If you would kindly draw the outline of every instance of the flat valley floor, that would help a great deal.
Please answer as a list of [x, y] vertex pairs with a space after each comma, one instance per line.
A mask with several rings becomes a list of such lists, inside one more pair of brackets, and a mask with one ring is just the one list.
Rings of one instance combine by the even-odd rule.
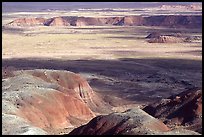
[[156, 31], [162, 33], [168, 34], [175, 33], [181, 33], [186, 36], [202, 36], [202, 30], [190, 29], [173, 29], [158, 27], [130, 26], [95, 26], [75, 27], [71, 26], [63, 27], [55, 27], [39, 26], [37, 27], [2, 28], [2, 49], [3, 67], [8, 67], [15, 70], [24, 69], [43, 69], [66, 70], [79, 73], [88, 80], [89, 83], [94, 90], [104, 95], [104, 99], [111, 104], [118, 110], [125, 108], [129, 105], [132, 106], [132, 104], [141, 105], [150, 103], [162, 98], [166, 98], [171, 95], [179, 93], [183, 91], [187, 88], [196, 87], [201, 87], [202, 83], [202, 40], [189, 43], [148, 43], [145, 37], [151, 33]]

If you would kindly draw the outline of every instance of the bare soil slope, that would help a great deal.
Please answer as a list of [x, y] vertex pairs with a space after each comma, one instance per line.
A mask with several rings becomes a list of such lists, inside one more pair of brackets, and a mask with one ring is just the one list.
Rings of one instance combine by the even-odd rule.
[[165, 135], [189, 135], [187, 134], [197, 135], [198, 133], [191, 131], [180, 129], [170, 131], [170, 130], [165, 124], [151, 116], [142, 110], [138, 108], [133, 108], [135, 109], [124, 111], [126, 112], [118, 113], [114, 113], [107, 115], [103, 116], [99, 116], [93, 119], [87, 124], [75, 129], [68, 134], [71, 135], [117, 135], [121, 134], [126, 135], [152, 135], [156, 134]]
[[58, 129], [69, 128], [73, 128], [89, 120], [94, 117], [99, 113], [104, 113], [108, 111], [109, 107], [107, 104], [105, 104], [91, 88], [87, 82], [79, 75], [75, 74], [71, 72], [64, 71], [44, 70], [33, 70], [29, 71], [15, 71], [12, 73], [13, 77], [9, 77], [5, 79], [2, 79], [2, 103], [3, 101], [2, 110], [3, 115], [4, 113], [3, 122], [3, 134], [16, 134], [21, 134], [23, 127], [19, 127], [19, 130], [13, 133], [13, 129], [10, 128], [11, 124], [9, 118], [5, 117], [13, 115], [18, 118], [12, 122], [16, 124], [20, 121], [21, 123], [22, 121], [31, 127], [37, 127], [47, 131]]
[[166, 99], [163, 99], [160, 101], [145, 107], [143, 110], [155, 117], [160, 119], [170, 127], [175, 128], [175, 126], [184, 126], [188, 129], [190, 129], [202, 133], [202, 90], [195, 88], [193, 89], [187, 90], [179, 94], [170, 97]]

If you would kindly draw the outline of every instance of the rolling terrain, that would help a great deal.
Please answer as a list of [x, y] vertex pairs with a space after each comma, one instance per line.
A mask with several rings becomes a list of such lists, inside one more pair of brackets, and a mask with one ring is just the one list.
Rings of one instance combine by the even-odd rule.
[[43, 5], [38, 7], [39, 11], [29, 11], [29, 7], [24, 11], [2, 13], [2, 134], [8, 135], [21, 135], [28, 134], [57, 135], [61, 134], [70, 135], [116, 135], [120, 134], [127, 135], [197, 135], [202, 134], [202, 15], [200, 4], [186, 5], [172, 5], [160, 4], [156, 7], [130, 8], [126, 9], [120, 8], [77, 8], [73, 10], [61, 10], [53, 9], [44, 10], [39, 8], [45, 7]]

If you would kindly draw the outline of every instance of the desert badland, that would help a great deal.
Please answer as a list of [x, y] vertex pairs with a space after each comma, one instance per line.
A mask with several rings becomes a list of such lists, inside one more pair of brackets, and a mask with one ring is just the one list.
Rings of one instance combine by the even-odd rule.
[[2, 22], [2, 135], [48, 135], [52, 134], [57, 135], [61, 134], [72, 135], [146, 135], [202, 135], [202, 3], [166, 3], [161, 2], [150, 4], [145, 4], [141, 2], [123, 3], [86, 3], [68, 3], [47, 3], [50, 6], [45, 7], [46, 3], [36, 3], [25, 8], [30, 3], [3, 3]]

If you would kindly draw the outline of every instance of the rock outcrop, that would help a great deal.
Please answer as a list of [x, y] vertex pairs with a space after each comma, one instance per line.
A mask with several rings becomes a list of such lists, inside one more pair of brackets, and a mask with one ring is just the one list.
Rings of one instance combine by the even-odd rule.
[[44, 25], [44, 22], [47, 20], [43, 18], [20, 18], [18, 19], [17, 19], [7, 24], [7, 25], [12, 26], [35, 26]]
[[202, 36], [189, 36], [185, 38], [184, 42], [190, 42], [197, 41], [198, 39], [198, 41], [201, 40], [202, 40]]
[[202, 28], [202, 16], [194, 16], [188, 15], [190, 16], [186, 15], [184, 16], [182, 15], [162, 15], [158, 16], [151, 16], [146, 18], [146, 24], [144, 25], [149, 26], [160, 26], [174, 28]]
[[202, 16], [198, 15], [197, 16], [193, 15], [162, 15], [158, 16], [151, 16], [147, 17], [139, 16], [135, 16], [115, 17], [108, 17], [104, 18], [104, 17], [99, 18], [93, 17], [86, 17], [68, 16], [56, 17], [48, 19], [40, 18], [27, 18], [17, 19], [7, 24], [7, 25], [14, 26], [32, 26], [36, 25], [53, 26], [87, 26], [91, 25], [96, 26], [115, 25], [122, 26], [161, 26], [175, 28], [202, 28]]
[[183, 92], [177, 95], [172, 96], [166, 99], [162, 99], [162, 100], [153, 104], [146, 106], [143, 110], [155, 117], [160, 119], [170, 127], [175, 128], [175, 126], [183, 126], [187, 128], [185, 129], [190, 129], [201, 133], [202, 131], [202, 90], [196, 88], [194, 89], [190, 89]]
[[162, 35], [160, 34], [162, 33], [157, 32], [154, 32], [150, 33], [146, 38], [148, 39], [153, 38], [157, 38]]
[[28, 133], [33, 132], [29, 130], [30, 128], [37, 130], [40, 128], [45, 131], [39, 133], [45, 134], [47, 130], [54, 129], [73, 128], [89, 120], [95, 116], [100, 113], [105, 113], [109, 111], [109, 106], [100, 99], [99, 95], [94, 92], [86, 81], [79, 75], [71, 72], [65, 71], [43, 70], [25, 70], [23, 71], [12, 71], [12, 77], [7, 77], [6, 79], [2, 79], [2, 114], [4, 114], [2, 126], [3, 126], [2, 134], [26, 134], [24, 131], [24, 126], [20, 125], [22, 127], [14, 127], [17, 131], [10, 128], [11, 126], [10, 117], [14, 116], [19, 118], [11, 122], [15, 125], [18, 125], [17, 123], [23, 123], [30, 126], [27, 126]]
[[56, 17], [46, 20], [46, 22], [44, 22], [44, 25], [49, 26], [71, 26], [71, 22], [70, 19], [69, 19], [65, 17]]
[[120, 113], [113, 113], [108, 115], [102, 116], [98, 116], [93, 119], [87, 124], [77, 128], [70, 132], [69, 135], [156, 135], [154, 134], [161, 135], [197, 135], [198, 133], [192, 131], [180, 129], [174, 130], [171, 131], [165, 124], [151, 116], [142, 110], [138, 108], [133, 108], [135, 109], [128, 110], [124, 112]]
[[141, 16], [127, 16], [125, 17], [124, 18], [124, 25], [131, 26], [146, 26], [146, 18]]
[[150, 43], [179, 43], [184, 42], [185, 39], [179, 37], [171, 36], [160, 35], [160, 36], [155, 37], [157, 38], [152, 38], [147, 41]]
[[166, 34], [162, 34], [158, 32], [153, 32], [149, 34], [146, 38], [149, 43], [177, 43], [188, 42], [192, 42], [197, 40], [201, 40], [201, 37], [199, 36], [186, 36], [181, 33], [176, 33]]

